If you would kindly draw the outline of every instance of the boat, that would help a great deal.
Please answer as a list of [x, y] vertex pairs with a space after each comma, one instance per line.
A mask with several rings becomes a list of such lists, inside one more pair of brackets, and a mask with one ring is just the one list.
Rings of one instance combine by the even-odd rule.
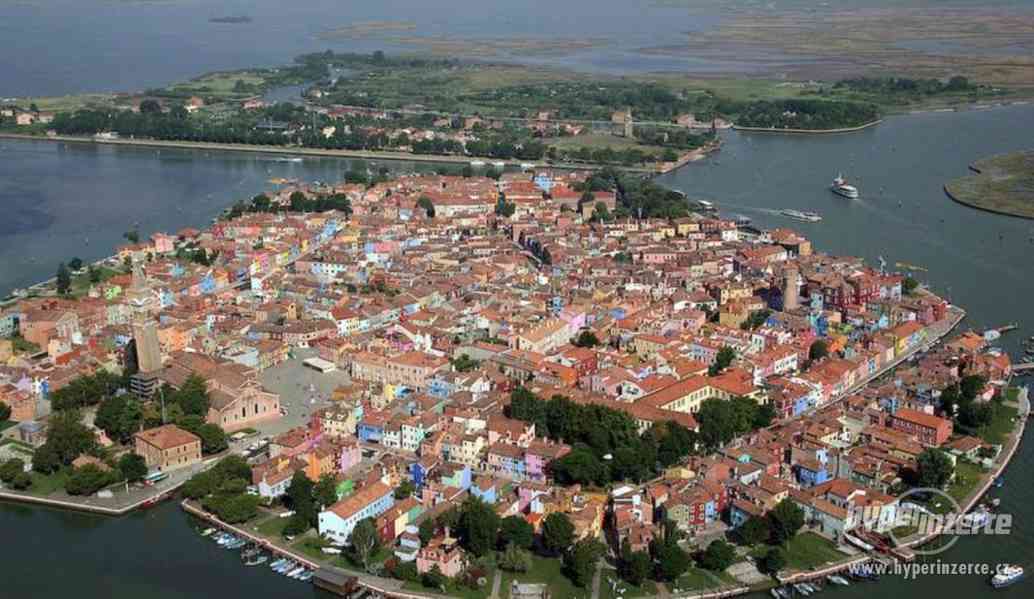
[[268, 556], [259, 554], [252, 557], [244, 561], [245, 566], [256, 566], [264, 563], [269, 560]]
[[214, 533], [216, 529], [212, 528], [207, 528], [203, 530], [200, 533], [202, 537], [207, 537]]
[[1005, 485], [1004, 484], [1004, 478], [1000, 476], [994, 480], [994, 487], [999, 488], [1000, 488]]
[[307, 569], [303, 566], [299, 566], [287, 572], [287, 576], [291, 578], [295, 578]]
[[740, 214], [736, 214], [732, 217], [736, 225], [741, 226], [751, 225], [752, 219], [745, 215]]
[[800, 211], [792, 209], [784, 209], [780, 211], [780, 214], [788, 217], [805, 222], [818, 222], [822, 220], [822, 217], [816, 213], [807, 211]]
[[771, 590], [770, 588], [770, 593], [774, 599], [784, 599], [782, 595], [777, 588], [772, 588]]
[[480, 160], [474, 160], [469, 162], [469, 164], [474, 167], [478, 167], [486, 165], [485, 164], [485, 162]]
[[1026, 576], [1023, 568], [1017, 565], [1002, 565], [998, 567], [996, 574], [991, 579], [991, 585], [996, 589], [1006, 587], [1020, 581]]
[[314, 576], [314, 572], [311, 570], [307, 570], [298, 577], [299, 581], [305, 582], [309, 580]]
[[831, 190], [836, 194], [851, 199], [858, 198], [860, 194], [857, 188], [848, 184], [842, 174], [838, 174], [831, 184]]
[[832, 574], [827, 576], [827, 580], [834, 584], [842, 586], [849, 586], [850, 584], [848, 580], [838, 575]]
[[800, 594], [806, 596], [810, 595], [812, 591], [806, 587], [803, 583], [793, 584], [793, 588]]
[[706, 200], [697, 200], [697, 203], [700, 209], [706, 210], [708, 211], [712, 211], [717, 209], [714, 203]]

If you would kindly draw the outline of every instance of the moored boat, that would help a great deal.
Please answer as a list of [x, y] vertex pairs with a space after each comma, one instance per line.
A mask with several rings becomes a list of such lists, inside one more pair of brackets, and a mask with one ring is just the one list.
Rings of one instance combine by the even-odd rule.
[[996, 574], [991, 579], [991, 584], [995, 589], [1007, 587], [1021, 580], [1025, 577], [1025, 572], [1023, 568], [1017, 565], [1000, 565], [997, 570]]
[[834, 584], [842, 586], [849, 586], [849, 581], [838, 575], [832, 574], [827, 576], [827, 580]]
[[807, 211], [801, 211], [793, 209], [782, 209], [779, 214], [804, 222], [818, 222], [822, 220], [822, 218], [818, 213]]

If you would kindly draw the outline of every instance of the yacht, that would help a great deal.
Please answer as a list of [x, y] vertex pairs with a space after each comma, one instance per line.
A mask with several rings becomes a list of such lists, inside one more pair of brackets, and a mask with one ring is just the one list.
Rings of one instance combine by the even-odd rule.
[[814, 212], [804, 211], [800, 211], [792, 209], [782, 209], [779, 214], [798, 220], [806, 222], [818, 222], [822, 220], [822, 217], [818, 214]]
[[854, 199], [859, 197], [859, 192], [857, 188], [847, 183], [842, 174], [840, 174], [832, 181], [831, 190], [836, 194], [847, 198]]
[[1011, 585], [1023, 579], [1025, 575], [1024, 569], [1017, 565], [1002, 565], [998, 567], [997, 572], [991, 579], [991, 585], [995, 588], [1003, 588]]

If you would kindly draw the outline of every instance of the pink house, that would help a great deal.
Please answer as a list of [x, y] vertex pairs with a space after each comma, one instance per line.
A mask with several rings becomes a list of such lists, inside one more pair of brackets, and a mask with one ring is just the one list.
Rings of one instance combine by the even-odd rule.
[[343, 473], [347, 471], [360, 463], [362, 458], [361, 454], [361, 450], [357, 439], [353, 437], [349, 437], [340, 441], [341, 447], [341, 451], [339, 461], [339, 471]]
[[151, 239], [154, 245], [155, 252], [162, 254], [174, 252], [175, 248], [175, 237], [159, 232], [152, 235]]
[[450, 537], [447, 528], [444, 536], [431, 539], [426, 546], [421, 548], [417, 554], [416, 564], [418, 572], [422, 574], [431, 571], [436, 567], [446, 576], [452, 578], [458, 576], [462, 570], [465, 560], [464, 553], [457, 540]]

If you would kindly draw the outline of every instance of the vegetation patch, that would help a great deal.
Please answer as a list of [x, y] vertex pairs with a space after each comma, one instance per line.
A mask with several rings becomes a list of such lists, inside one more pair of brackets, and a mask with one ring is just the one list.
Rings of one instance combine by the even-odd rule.
[[963, 204], [977, 208], [1025, 218], [1034, 218], [1034, 151], [1028, 150], [979, 160], [971, 166], [974, 174], [951, 181], [944, 187], [951, 198]]

